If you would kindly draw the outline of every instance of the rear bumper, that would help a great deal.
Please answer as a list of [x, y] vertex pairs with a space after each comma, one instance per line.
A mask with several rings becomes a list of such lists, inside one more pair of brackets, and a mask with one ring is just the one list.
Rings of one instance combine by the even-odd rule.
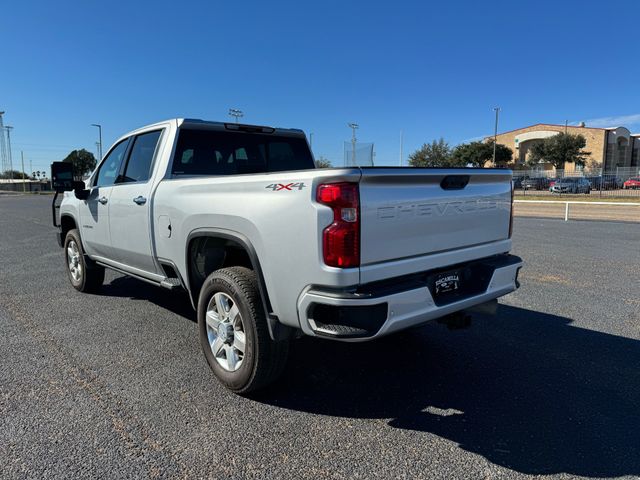
[[511, 292], [520, 287], [516, 277], [523, 263], [518, 256], [504, 254], [449, 267], [442, 270], [467, 269], [474, 274], [471, 278], [472, 291], [445, 301], [434, 299], [430, 285], [434, 270], [344, 290], [325, 289], [318, 287], [307, 288], [300, 296], [298, 302], [298, 313], [301, 327], [305, 334], [349, 341], [364, 341], [428, 322], [435, 319], [488, 302]]

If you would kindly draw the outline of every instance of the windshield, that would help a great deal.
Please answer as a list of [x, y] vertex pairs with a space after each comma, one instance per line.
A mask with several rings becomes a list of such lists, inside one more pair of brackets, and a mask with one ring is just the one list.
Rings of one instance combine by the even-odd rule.
[[292, 137], [258, 133], [251, 133], [208, 130], [182, 129], [179, 136], [172, 166], [172, 175], [229, 175], [311, 169], [315, 168], [311, 154], [305, 139], [300, 137]]

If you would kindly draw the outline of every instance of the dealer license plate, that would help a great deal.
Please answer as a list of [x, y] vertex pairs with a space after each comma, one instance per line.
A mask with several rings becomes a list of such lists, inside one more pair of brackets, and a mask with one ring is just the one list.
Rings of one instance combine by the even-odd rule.
[[456, 291], [460, 289], [460, 272], [456, 271], [450, 271], [439, 274], [436, 278], [434, 286], [435, 294], [440, 295]]

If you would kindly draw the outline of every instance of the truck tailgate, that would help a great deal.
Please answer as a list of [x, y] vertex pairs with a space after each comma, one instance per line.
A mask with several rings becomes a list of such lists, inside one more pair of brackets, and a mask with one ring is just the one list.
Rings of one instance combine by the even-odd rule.
[[512, 171], [500, 169], [449, 169], [363, 168], [360, 184], [361, 220], [361, 266], [451, 251], [508, 239], [509, 235]]

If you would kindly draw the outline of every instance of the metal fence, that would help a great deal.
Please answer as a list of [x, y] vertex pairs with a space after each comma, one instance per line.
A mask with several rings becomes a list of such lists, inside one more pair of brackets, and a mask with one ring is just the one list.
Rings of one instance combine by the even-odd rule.
[[33, 180], [29, 179], [24, 181], [20, 179], [0, 179], [0, 191], [27, 192], [31, 192], [50, 191], [52, 190], [50, 181], [44, 180]]
[[344, 166], [374, 166], [374, 143], [364, 143], [358, 142], [354, 144], [351, 142], [344, 142]]
[[513, 170], [515, 194], [519, 196], [578, 196], [582, 197], [586, 195], [615, 198], [620, 197], [640, 197], [640, 167], [621, 168], [605, 171], [600, 170], [562, 171], [564, 170], [548, 171], [532, 169], [528, 170]]

